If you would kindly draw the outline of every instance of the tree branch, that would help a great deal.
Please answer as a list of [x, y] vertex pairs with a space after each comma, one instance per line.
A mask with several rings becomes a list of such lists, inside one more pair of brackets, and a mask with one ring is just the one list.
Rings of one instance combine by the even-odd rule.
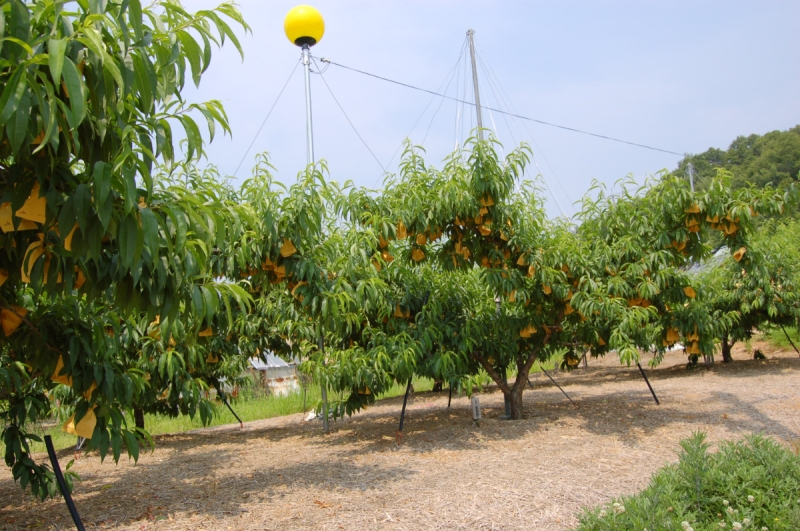
[[471, 352], [471, 356], [477, 361], [481, 364], [481, 365], [495, 382], [502, 391], [506, 394], [510, 394], [511, 390], [508, 385], [500, 376], [494, 369], [490, 363], [485, 359], [481, 356], [475, 352]]

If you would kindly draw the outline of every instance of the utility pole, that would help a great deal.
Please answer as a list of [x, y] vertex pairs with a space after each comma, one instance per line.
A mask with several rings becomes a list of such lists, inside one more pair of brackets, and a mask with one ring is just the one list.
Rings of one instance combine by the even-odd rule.
[[470, 29], [467, 32], [467, 36], [469, 41], [473, 81], [477, 120], [478, 132], [478, 139], [482, 141], [484, 139], [483, 134], [483, 129], [481, 107], [477, 74], [474, 41], [474, 30]]
[[693, 194], [695, 190], [694, 185], [694, 170], [692, 162], [687, 164], [690, 186]]

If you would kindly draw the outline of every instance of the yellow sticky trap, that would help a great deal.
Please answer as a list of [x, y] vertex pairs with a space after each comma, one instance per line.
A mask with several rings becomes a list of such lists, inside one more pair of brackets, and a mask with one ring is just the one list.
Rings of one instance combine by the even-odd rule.
[[285, 238], [280, 253], [282, 257], [287, 258], [291, 256], [297, 252], [297, 250], [289, 238]]
[[425, 253], [420, 249], [415, 249], [417, 248], [413, 249], [411, 255], [412, 259], [416, 262], [418, 262], [424, 259], [425, 257]]
[[39, 197], [40, 187], [38, 182], [34, 184], [34, 185], [29, 196], [21, 208], [14, 213], [17, 217], [38, 223], [45, 223], [46, 197]]
[[59, 374], [64, 367], [63, 357], [59, 356], [56, 367], [52, 376], [51, 375], [51, 380], [58, 383], [72, 387], [72, 381], [71, 377], [65, 374]]
[[211, 337], [214, 335], [211, 327], [206, 328], [208, 329], [201, 330], [198, 334], [199, 337]]
[[90, 409], [76, 426], [74, 422], [74, 414], [64, 423], [62, 430], [67, 433], [87, 439], [91, 439], [96, 423], [96, 417], [93, 409]]
[[10, 309], [3, 309], [0, 312], [0, 319], [4, 333], [8, 337], [17, 329], [22, 322], [22, 320], [28, 313], [27, 309], [17, 305], [12, 304]]
[[686, 296], [693, 299], [696, 297], [696, 293], [694, 289], [690, 286], [687, 286], [683, 288], [683, 290]]
[[0, 269], [0, 287], [2, 287], [2, 286], [8, 278], [8, 271], [4, 269]]
[[[39, 234], [39, 241], [34, 242], [29, 245], [26, 251], [21, 270], [21, 278], [23, 282], [27, 283], [31, 282], [30, 275], [37, 260], [44, 254], [45, 250], [43, 243], [44, 234]], [[27, 263], [27, 268], [25, 267]]]

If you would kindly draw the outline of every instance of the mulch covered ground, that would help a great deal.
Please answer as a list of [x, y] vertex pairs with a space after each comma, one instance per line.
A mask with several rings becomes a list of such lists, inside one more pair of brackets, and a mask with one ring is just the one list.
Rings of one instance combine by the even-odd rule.
[[[387, 400], [348, 420], [335, 423], [330, 435], [322, 435], [318, 422], [304, 422], [301, 415], [248, 423], [242, 431], [235, 425], [157, 437], [156, 451], [142, 456], [136, 465], [123, 459], [117, 467], [110, 459], [101, 464], [96, 454], [82, 457], [74, 467], [84, 480], [76, 484], [74, 497], [87, 529], [134, 530], [375, 530], [494, 529], [557, 530], [576, 526], [578, 510], [642, 488], [656, 469], [677, 459], [678, 441], [699, 429], [707, 432], [712, 442], [760, 431], [797, 448], [800, 437], [800, 360], [794, 352], [776, 352], [763, 344], [755, 344], [767, 353], [768, 361], [753, 361], [741, 347], [734, 351], [735, 363], [686, 371], [683, 355], [670, 355], [659, 369], [647, 371], [662, 404], [657, 407], [636, 368], [621, 367], [614, 360], [590, 361], [590, 368], [552, 375], [580, 406], [575, 409], [544, 375], [532, 379], [536, 389], [525, 394], [526, 420], [501, 422], [502, 395], [491, 391], [480, 395], [484, 418], [479, 427], [472, 422], [468, 398], [454, 398], [451, 409], [447, 409], [447, 393], [418, 393], [410, 403], [403, 442], [398, 447], [394, 438], [403, 397]], [[74, 529], [62, 499], [39, 502], [21, 492], [4, 466], [0, 470], [0, 529]], [[60, 452], [62, 467], [71, 457], [71, 450]]]

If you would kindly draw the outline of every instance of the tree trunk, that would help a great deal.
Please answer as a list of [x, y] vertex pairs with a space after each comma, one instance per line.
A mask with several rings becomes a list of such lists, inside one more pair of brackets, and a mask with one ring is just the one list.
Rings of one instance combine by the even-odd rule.
[[736, 342], [732, 341], [729, 343], [727, 335], [722, 338], [722, 350], [723, 362], [726, 363], [732, 362], [733, 360], [731, 353], [732, 346]]
[[509, 401], [510, 407], [510, 419], [517, 420], [524, 418], [523, 401], [523, 394], [527, 377], [520, 379], [519, 374], [513, 386], [511, 387], [510, 392], [506, 397]]
[[138, 407], [134, 407], [134, 419], [136, 428], [145, 429], [145, 422], [144, 413], [142, 409]]
[[443, 380], [434, 380], [433, 389], [432, 387], [432, 392], [439, 392], [443, 391]]

